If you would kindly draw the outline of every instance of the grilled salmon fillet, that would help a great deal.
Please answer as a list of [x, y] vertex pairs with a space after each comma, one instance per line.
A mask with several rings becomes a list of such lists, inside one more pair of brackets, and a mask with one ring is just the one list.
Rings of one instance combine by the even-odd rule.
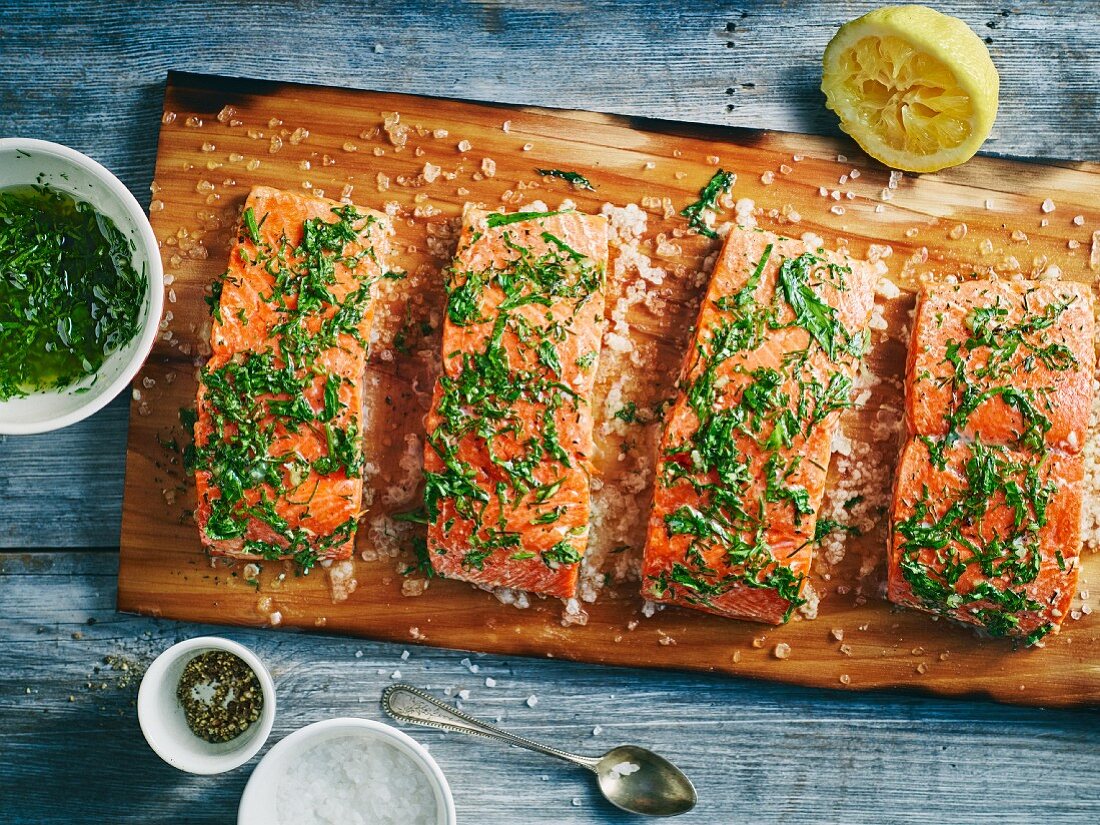
[[580, 562], [588, 542], [590, 457], [593, 450], [591, 400], [601, 342], [608, 243], [606, 219], [569, 211], [557, 213], [489, 213], [467, 205], [455, 260], [447, 273], [448, 304], [443, 333], [443, 368], [426, 421], [425, 467], [429, 557], [436, 571], [447, 577], [566, 598], [574, 595]]
[[983, 627], [994, 636], [1021, 635], [1037, 639], [1059, 625], [1068, 611], [1078, 575], [1083, 477], [1083, 463], [1080, 456], [1056, 450], [1040, 453], [968, 440], [943, 449], [942, 458], [931, 453], [940, 445], [916, 439], [906, 445], [899, 468], [894, 501], [894, 539], [890, 548], [888, 594], [892, 602], [934, 612]]
[[702, 305], [693, 342], [681, 374], [679, 395], [666, 417], [644, 557], [642, 593], [646, 598], [695, 608], [725, 616], [780, 624], [804, 601], [802, 593], [812, 558], [816, 524], [840, 410], [850, 405], [853, 378], [868, 341], [867, 333], [879, 268], [837, 252], [806, 249], [805, 244], [764, 232], [733, 230], [727, 238]]
[[940, 437], [952, 430], [961, 436], [979, 438], [990, 443], [1008, 444], [1023, 439], [1036, 445], [1045, 444], [1077, 452], [1083, 445], [1089, 421], [1092, 393], [1092, 372], [1076, 368], [1093, 360], [1093, 317], [1091, 293], [1087, 286], [1075, 283], [980, 281], [926, 287], [919, 297], [908, 370], [913, 391], [907, 394], [907, 416], [910, 433]]
[[211, 358], [201, 372], [194, 429], [198, 524], [202, 542], [212, 554], [246, 558], [292, 558], [307, 569], [321, 559], [347, 558], [351, 553], [362, 497], [362, 384], [372, 319], [374, 283], [382, 276], [390, 226], [386, 215], [314, 197], [257, 186], [248, 194], [227, 272], [212, 296]]
[[1076, 283], [976, 281], [926, 287], [919, 297], [908, 367], [907, 414], [909, 437], [896, 480], [889, 557], [888, 596], [894, 602], [976, 625], [995, 636], [1019, 636], [1031, 644], [1060, 627], [1077, 582], [1084, 459], [1081, 453], [1093, 399], [1094, 317], [1090, 290]]

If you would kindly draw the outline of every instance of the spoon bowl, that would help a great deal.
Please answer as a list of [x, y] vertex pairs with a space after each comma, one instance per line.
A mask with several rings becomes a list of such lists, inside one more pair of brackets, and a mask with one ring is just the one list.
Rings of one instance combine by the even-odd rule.
[[685, 774], [665, 758], [642, 747], [631, 745], [623, 745], [610, 750], [600, 758], [595, 767], [601, 792], [613, 805], [627, 812], [658, 817], [679, 815], [692, 809], [697, 804], [697, 795], [694, 786]]
[[597, 774], [599, 788], [609, 802], [624, 811], [647, 816], [666, 817], [687, 813], [697, 804], [697, 793], [687, 776], [666, 759], [644, 748], [630, 745], [617, 746], [600, 757], [580, 756], [522, 737], [484, 722], [442, 702], [429, 694], [406, 684], [393, 684], [383, 691], [381, 704], [387, 714], [399, 721], [492, 739], [541, 753], [580, 766]]

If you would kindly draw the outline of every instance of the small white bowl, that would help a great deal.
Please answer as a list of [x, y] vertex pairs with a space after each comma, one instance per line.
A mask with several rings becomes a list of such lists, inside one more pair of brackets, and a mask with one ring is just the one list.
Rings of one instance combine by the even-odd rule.
[[[198, 637], [173, 645], [156, 658], [143, 677], [138, 693], [138, 714], [140, 726], [148, 744], [164, 761], [180, 770], [195, 774], [216, 774], [231, 770], [250, 760], [266, 742], [272, 728], [276, 710], [276, 696], [272, 677], [258, 657], [247, 648], [235, 642], [219, 637]], [[185, 665], [198, 654], [216, 650], [226, 651], [239, 657], [256, 673], [263, 693], [263, 706], [260, 718], [236, 739], [222, 743], [209, 743], [194, 734], [188, 727], [183, 709], [177, 698], [177, 687]]]
[[358, 718], [345, 717], [332, 719], [311, 724], [292, 733], [270, 749], [253, 772], [243, 793], [238, 811], [238, 825], [279, 825], [276, 799], [280, 780], [289, 766], [308, 749], [326, 740], [351, 736], [385, 741], [410, 758], [428, 779], [434, 791], [438, 816], [436, 825], [456, 825], [457, 820], [453, 798], [447, 780], [436, 762], [426, 749], [409, 736], [394, 727], [375, 721]]
[[163, 270], [157, 242], [145, 213], [129, 190], [105, 167], [80, 152], [55, 143], [25, 138], [2, 138], [0, 142], [0, 188], [42, 183], [87, 202], [114, 222], [118, 228], [134, 244], [133, 264], [138, 273], [144, 268], [148, 283], [140, 321], [140, 331], [130, 343], [111, 354], [96, 373], [69, 387], [33, 393], [25, 397], [0, 401], [0, 434], [27, 434], [44, 432], [68, 426], [97, 412], [128, 387], [149, 354], [156, 338], [163, 308]]

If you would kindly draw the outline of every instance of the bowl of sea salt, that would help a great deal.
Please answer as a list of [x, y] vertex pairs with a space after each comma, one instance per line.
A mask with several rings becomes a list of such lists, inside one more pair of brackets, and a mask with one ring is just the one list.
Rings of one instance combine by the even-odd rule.
[[441, 769], [425, 748], [404, 733], [388, 725], [360, 718], [338, 718], [307, 725], [283, 739], [264, 756], [247, 783], [238, 811], [238, 825], [455, 825], [456, 817], [452, 794]]

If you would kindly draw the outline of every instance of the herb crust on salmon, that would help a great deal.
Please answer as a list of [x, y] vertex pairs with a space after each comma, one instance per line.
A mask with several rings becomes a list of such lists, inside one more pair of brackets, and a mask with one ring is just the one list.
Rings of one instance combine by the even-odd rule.
[[780, 624], [802, 603], [816, 535], [816, 523], [840, 411], [850, 406], [854, 376], [868, 344], [868, 327], [879, 270], [875, 265], [764, 232], [735, 229], [728, 236], [701, 308], [694, 341], [682, 371], [679, 396], [666, 417], [644, 558], [642, 594], [647, 598], [739, 618]]
[[1075, 283], [973, 280], [964, 283], [926, 286], [919, 296], [908, 367], [907, 416], [910, 440], [904, 449], [895, 487], [887, 590], [890, 601], [982, 627], [989, 635], [1021, 637], [1029, 646], [1061, 626], [1076, 586], [1079, 564], [1084, 467], [1083, 446], [1093, 399], [1094, 319], [1090, 289]]
[[256, 186], [248, 196], [226, 274], [214, 286], [210, 301], [212, 312], [211, 357], [200, 374], [192, 461], [198, 492], [196, 516], [203, 543], [212, 554], [265, 559], [291, 558], [304, 570], [323, 560], [350, 556], [362, 499], [362, 383], [373, 312], [374, 283], [383, 275], [389, 225], [387, 216], [315, 197]]
[[593, 451], [591, 399], [601, 342], [608, 243], [605, 218], [571, 212], [486, 212], [468, 205], [454, 263], [446, 273], [448, 300], [443, 333], [443, 368], [426, 422], [425, 469], [429, 559], [437, 572], [447, 577], [566, 598], [573, 596], [589, 530], [591, 456]]

